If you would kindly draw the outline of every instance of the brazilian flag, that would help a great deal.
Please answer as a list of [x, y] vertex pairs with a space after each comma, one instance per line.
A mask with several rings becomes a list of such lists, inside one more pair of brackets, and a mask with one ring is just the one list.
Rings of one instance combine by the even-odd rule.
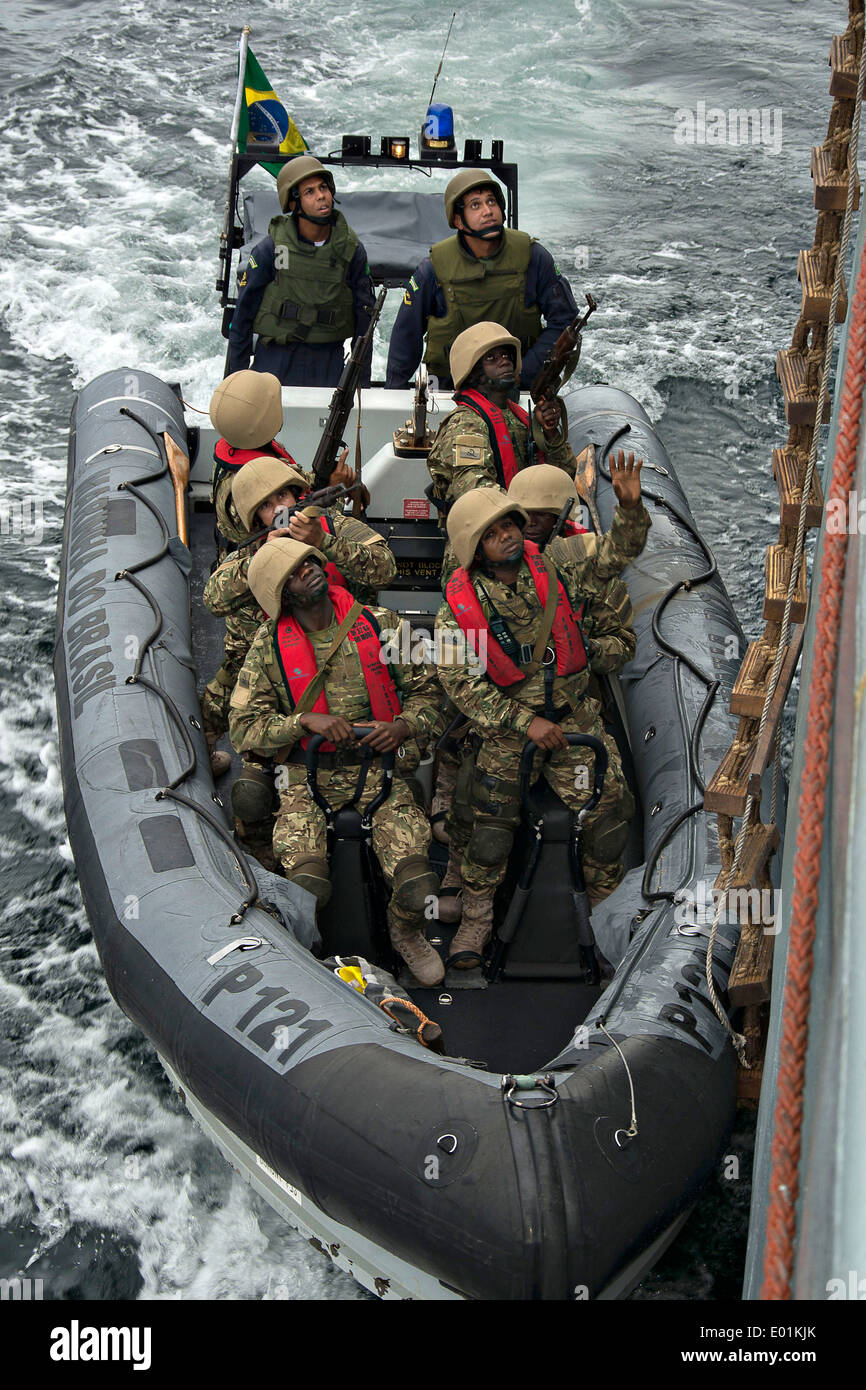
[[[278, 145], [280, 153], [298, 155], [309, 148], [284, 106], [280, 101], [251, 51], [247, 50], [244, 77], [244, 101], [241, 109], [238, 136], [238, 148], [241, 153], [255, 153], [257, 144]], [[264, 163], [261, 166], [277, 177], [281, 165]]]

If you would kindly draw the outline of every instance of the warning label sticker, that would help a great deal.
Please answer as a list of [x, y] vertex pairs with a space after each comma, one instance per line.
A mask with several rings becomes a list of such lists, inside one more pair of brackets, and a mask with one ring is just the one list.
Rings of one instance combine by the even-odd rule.
[[404, 499], [403, 508], [403, 519], [422, 519], [427, 520], [430, 518], [431, 506], [430, 502], [423, 498], [411, 498]]

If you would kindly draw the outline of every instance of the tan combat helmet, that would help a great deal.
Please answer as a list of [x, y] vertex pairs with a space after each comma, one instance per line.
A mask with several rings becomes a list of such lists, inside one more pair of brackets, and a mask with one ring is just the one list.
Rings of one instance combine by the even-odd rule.
[[327, 563], [326, 557], [318, 549], [286, 537], [278, 537], [264, 545], [252, 558], [248, 571], [249, 586], [258, 604], [269, 617], [278, 617], [281, 608], [283, 589], [287, 581], [308, 555], [317, 560], [324, 568]]
[[521, 469], [512, 480], [507, 495], [527, 512], [551, 512], [558, 515], [567, 502], [576, 503], [579, 499], [572, 479], [561, 469], [549, 464], [538, 464], [528, 468]]
[[505, 200], [501, 187], [492, 175], [482, 170], [463, 169], [451, 179], [445, 190], [445, 205], [446, 215], [449, 226], [455, 227], [455, 205], [471, 190], [486, 187], [492, 188], [504, 213], [505, 209]]
[[449, 511], [446, 524], [448, 536], [460, 566], [468, 570], [474, 561], [477, 548], [485, 531], [496, 521], [509, 514], [513, 516], [522, 530], [528, 520], [526, 512], [509, 497], [498, 489], [481, 487], [467, 493], [456, 500]]
[[254, 530], [255, 514], [259, 506], [275, 493], [290, 488], [296, 488], [302, 493], [308, 492], [308, 484], [300, 472], [272, 456], [263, 456], [249, 461], [235, 473], [231, 486], [232, 500], [246, 531], [250, 532]]
[[459, 390], [476, 365], [487, 352], [498, 346], [513, 346], [516, 351], [515, 376], [519, 379], [522, 367], [521, 342], [500, 324], [490, 321], [483, 321], [463, 331], [455, 339], [449, 352], [449, 367], [455, 390]]
[[222, 381], [212, 396], [209, 411], [212, 424], [232, 448], [241, 449], [261, 448], [270, 443], [282, 429], [283, 419], [281, 386], [277, 376], [252, 370], [243, 370], [231, 374]]
[[281, 209], [285, 214], [288, 210], [288, 205], [297, 195], [297, 186], [304, 179], [314, 175], [321, 175], [329, 185], [333, 196], [336, 192], [333, 176], [329, 170], [325, 168], [317, 158], [311, 155], [303, 155], [292, 160], [282, 167], [277, 178], [277, 191]]

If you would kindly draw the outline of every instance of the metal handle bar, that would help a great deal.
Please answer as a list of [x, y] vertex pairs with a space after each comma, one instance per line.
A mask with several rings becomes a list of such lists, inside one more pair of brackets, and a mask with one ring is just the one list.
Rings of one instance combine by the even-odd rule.
[[[565, 736], [570, 746], [586, 746], [592, 749], [595, 755], [593, 779], [593, 791], [588, 801], [578, 814], [581, 823], [600, 801], [608, 764], [608, 754], [604, 744], [599, 738], [589, 735], [568, 732]], [[532, 809], [529, 800], [529, 787], [535, 754], [538, 750], [538, 745], [531, 740], [527, 740], [522, 753], [519, 774], [519, 784], [521, 801], [531, 815]]]

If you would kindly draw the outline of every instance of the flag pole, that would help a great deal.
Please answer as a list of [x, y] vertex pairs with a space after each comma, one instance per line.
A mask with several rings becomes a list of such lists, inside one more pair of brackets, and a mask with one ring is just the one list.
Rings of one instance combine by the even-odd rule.
[[244, 90], [246, 59], [251, 29], [249, 25], [244, 25], [239, 41], [239, 59], [238, 82], [231, 132], [231, 144], [232, 152], [236, 148]]
[[237, 169], [237, 145], [242, 105], [244, 94], [246, 61], [251, 29], [249, 25], [244, 25], [238, 43], [239, 60], [237, 89], [230, 136], [230, 164], [223, 229], [220, 235], [220, 278], [216, 286], [221, 292], [221, 303], [224, 308], [228, 299], [231, 267], [234, 193]]

